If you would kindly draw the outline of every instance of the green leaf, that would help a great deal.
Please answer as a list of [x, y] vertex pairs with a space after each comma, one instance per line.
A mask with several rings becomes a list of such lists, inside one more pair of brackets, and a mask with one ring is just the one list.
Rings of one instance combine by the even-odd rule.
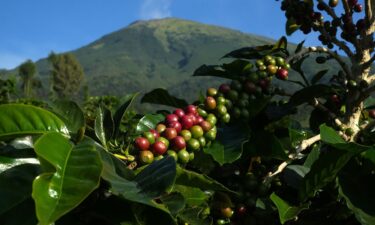
[[33, 183], [33, 191], [32, 196], [35, 200], [37, 217], [41, 225], [46, 225], [52, 223], [81, 203], [90, 193], [98, 187], [100, 176], [102, 169], [102, 164], [94, 142], [87, 139], [74, 146], [71, 142], [59, 133], [50, 133], [42, 136], [35, 144], [35, 150], [41, 161], [42, 168], [47, 168], [46, 171], [36, 178]]
[[68, 136], [69, 132], [66, 126], [62, 120], [52, 113], [46, 110], [31, 105], [13, 104], [4, 104], [0, 106], [0, 140], [13, 139], [11, 138], [22, 136], [36, 134], [42, 134], [52, 132], [59, 132], [63, 134]]
[[162, 121], [164, 120], [164, 116], [161, 114], [147, 114], [141, 118], [136, 127], [136, 133], [139, 134], [150, 130], [151, 129], [155, 129], [156, 125]]
[[222, 165], [226, 163], [231, 163], [240, 158], [242, 154], [242, 146], [244, 142], [248, 139], [249, 133], [245, 128], [245, 127], [238, 124], [224, 127], [218, 128], [217, 139], [212, 142], [210, 146], [203, 148], [204, 152], [211, 155], [215, 161]]
[[211, 76], [224, 78], [233, 79], [239, 77], [227, 72], [224, 68], [218, 65], [203, 65], [194, 71], [193, 76]]
[[80, 129], [85, 126], [85, 121], [84, 114], [80, 107], [75, 102], [71, 101], [59, 100], [60, 101], [55, 101], [53, 104], [53, 112], [59, 116], [63, 121], [66, 125], [68, 129], [71, 133], [75, 133]]
[[253, 133], [252, 134], [250, 139], [244, 146], [244, 151], [246, 151], [248, 155], [255, 156], [259, 156], [278, 159], [281, 160], [287, 160], [289, 159], [285, 151], [285, 150], [280, 141], [275, 135], [269, 132], [261, 130], [258, 131]]
[[311, 167], [315, 161], [319, 158], [320, 154], [320, 147], [321, 147], [319, 143], [318, 145], [314, 145], [311, 151], [308, 155], [303, 165], [304, 166], [308, 168], [312, 168]]
[[182, 167], [177, 167], [177, 173], [176, 177], [175, 184], [180, 185], [184, 185], [184, 186], [200, 188], [200, 189], [205, 190], [222, 191], [236, 193], [225, 187], [225, 186], [211, 178], [205, 175], [184, 169], [180, 168]]
[[332, 128], [328, 126], [324, 124], [320, 126], [320, 130], [321, 140], [326, 143], [338, 149], [353, 153], [354, 154], [359, 154], [365, 151], [375, 148], [374, 146], [366, 146], [362, 145], [352, 142], [345, 142], [341, 136]]
[[364, 109], [374, 109], [375, 107], [375, 98], [370, 96], [370, 97], [367, 98], [364, 102]]
[[202, 204], [206, 202], [207, 201], [209, 196], [202, 191], [201, 189], [187, 186], [181, 185], [177, 185], [177, 184], [173, 186], [173, 192], [176, 192], [181, 193], [185, 200], [187, 205], [192, 206], [197, 206]]
[[309, 172], [304, 178], [300, 187], [299, 191], [299, 195], [302, 201], [306, 199], [315, 195], [316, 191], [326, 186], [327, 184], [335, 179], [338, 173], [348, 162], [355, 154], [335, 149], [329, 149], [328, 152], [321, 153], [318, 159], [313, 163]]
[[265, 45], [261, 46], [251, 47], [246, 47], [235, 50], [222, 57], [225, 58], [233, 58], [252, 59], [258, 59], [263, 57], [263, 56], [271, 53], [274, 46], [272, 45]]
[[299, 29], [300, 26], [296, 24], [295, 20], [292, 18], [291, 18], [287, 20], [286, 25], [286, 34], [289, 36], [295, 32], [295, 31]]
[[287, 43], [288, 45], [287, 38], [284, 36], [280, 38], [274, 45], [272, 49], [272, 50], [287, 49]]
[[311, 170], [307, 167], [300, 165], [288, 165], [284, 171], [284, 179], [287, 184], [292, 187], [296, 189], [298, 189], [301, 185], [301, 183], [306, 174]]
[[345, 167], [338, 178], [339, 190], [340, 195], [344, 197], [346, 201], [347, 207], [353, 211], [358, 221], [363, 225], [371, 225], [375, 224], [375, 207], [374, 203], [375, 195], [375, 174], [371, 173], [371, 171], [367, 171], [361, 166], [356, 163], [352, 162]]
[[292, 206], [277, 195], [274, 193], [272, 193], [270, 197], [270, 198], [276, 206], [278, 210], [280, 222], [283, 224], [288, 221], [293, 219], [302, 211], [306, 209], [308, 209], [308, 205], [299, 206]]
[[152, 90], [152, 91], [147, 93], [142, 97], [141, 102], [142, 103], [148, 103], [164, 105], [178, 108], [182, 108], [188, 105], [188, 104], [185, 100], [177, 98], [169, 94], [167, 90], [160, 88]]
[[103, 152], [102, 150], [101, 155], [103, 162], [104, 170], [103, 168], [102, 178], [107, 181], [108, 181], [111, 186], [112, 193], [125, 199], [134, 202], [142, 203], [169, 213], [169, 211], [162, 205], [157, 204], [154, 200], [155, 197], [158, 197], [165, 192], [168, 187], [172, 185], [176, 175], [176, 165], [175, 160], [171, 157], [166, 157], [160, 160], [155, 161], [139, 173], [136, 177], [131, 180], [123, 176], [119, 176], [113, 163], [113, 159]]
[[0, 215], [11, 209], [16, 208], [21, 204], [26, 201], [31, 199], [32, 185], [33, 180], [39, 173], [39, 165], [25, 163], [27, 164], [20, 164], [16, 165], [1, 173], [0, 174]]
[[137, 175], [133, 181], [137, 183], [137, 187], [142, 191], [139, 192], [145, 194], [152, 198], [159, 197], [163, 193], [164, 193], [166, 189], [172, 185], [175, 179], [176, 175], [176, 165], [175, 160], [171, 157], [166, 157], [165, 159], [159, 160], [149, 165], [139, 173]]
[[301, 42], [297, 45], [295, 52], [296, 54], [300, 52], [302, 49], [305, 42], [305, 40]]
[[193, 208], [186, 208], [181, 212], [178, 214], [178, 218], [190, 225], [212, 225], [212, 219], [205, 214], [209, 214], [206, 212], [206, 208], [202, 207], [195, 207]]
[[292, 97], [290, 98], [289, 103], [293, 105], [297, 106], [304, 103], [307, 103], [316, 98], [322, 97], [328, 95], [332, 92], [332, 88], [329, 86], [321, 84], [316, 84], [318, 85], [313, 85], [300, 90], [294, 93]]
[[226, 70], [230, 74], [232, 74], [232, 78], [233, 78], [233, 74], [242, 75], [243, 72], [245, 67], [251, 65], [252, 66], [251, 62], [250, 62], [246, 60], [238, 59], [228, 63], [224, 63], [222, 66], [222, 68]]
[[184, 197], [181, 193], [177, 193], [175, 192], [165, 195], [163, 195], [160, 199], [165, 206], [166, 204], [166, 206], [173, 216], [176, 216], [185, 206], [186, 202]]
[[133, 94], [128, 96], [127, 95], [127, 100], [117, 109], [113, 117], [114, 127], [114, 136], [115, 138], [118, 136], [119, 132], [120, 125], [123, 118], [129, 109], [130, 105], [134, 102], [135, 99], [138, 94]]
[[318, 72], [312, 77], [311, 82], [312, 84], [316, 84], [328, 71], [328, 69], [324, 69], [326, 70], [322, 70]]
[[13, 158], [0, 156], [0, 173], [17, 166], [24, 164], [32, 164], [39, 165], [39, 161], [37, 159], [33, 158]]
[[103, 107], [99, 107], [97, 113], [95, 120], [95, 134], [98, 139], [99, 139], [103, 146], [107, 146], [107, 140], [108, 140], [113, 136], [114, 130], [114, 123], [111, 112], [107, 108]]

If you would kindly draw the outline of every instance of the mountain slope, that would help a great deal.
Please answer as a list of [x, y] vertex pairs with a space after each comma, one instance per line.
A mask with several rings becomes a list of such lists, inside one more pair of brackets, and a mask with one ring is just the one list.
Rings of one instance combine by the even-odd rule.
[[[146, 92], [158, 87], [167, 88], [173, 93], [188, 100], [197, 99], [199, 92], [210, 86], [217, 86], [221, 80], [216, 78], [191, 77], [195, 69], [204, 64], [216, 64], [226, 62], [219, 58], [233, 50], [244, 47], [274, 43], [274, 40], [229, 29], [195, 22], [172, 18], [165, 19], [134, 22], [124, 29], [111, 33], [88, 45], [73, 51], [84, 68], [86, 75], [86, 80], [89, 86], [90, 94], [95, 95], [123, 95], [134, 92]], [[319, 69], [329, 68], [333, 71], [337, 71], [337, 65], [333, 64], [316, 66], [310, 58], [306, 63], [307, 75], [312, 76]], [[37, 67], [46, 88], [48, 84], [49, 69], [46, 59], [37, 61]], [[291, 75], [292, 79], [298, 80]]]
[[[109, 34], [90, 44], [72, 52], [78, 59], [83, 66], [86, 74], [86, 78], [92, 94], [110, 94], [121, 95], [125, 93], [137, 91], [147, 91], [157, 87], [173, 88], [182, 84], [190, 86], [208, 79], [194, 78], [193, 84], [186, 84], [194, 70], [202, 64], [209, 64], [220, 63], [219, 58], [228, 52], [241, 47], [270, 43], [272, 39], [246, 34], [232, 30], [179, 19], [166, 19], [136, 22], [121, 30]], [[37, 62], [39, 72], [42, 77], [48, 76], [48, 63], [44, 59]]]

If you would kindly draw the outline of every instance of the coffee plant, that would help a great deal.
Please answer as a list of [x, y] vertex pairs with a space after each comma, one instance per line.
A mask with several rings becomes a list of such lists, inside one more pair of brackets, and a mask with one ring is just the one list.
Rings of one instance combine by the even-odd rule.
[[[0, 115], [0, 224], [63, 224], [100, 224], [111, 225], [128, 224], [235, 225], [320, 224], [375, 225], [375, 135], [375, 100], [370, 96], [375, 89], [371, 67], [374, 61], [375, 0], [367, 0], [361, 3], [354, 0], [283, 0], [280, 5], [287, 19], [287, 35], [299, 30], [304, 33], [317, 32], [324, 47], [303, 47], [303, 41], [297, 47], [288, 47], [287, 39], [283, 37], [273, 45], [253, 46], [232, 51], [224, 56], [228, 61], [220, 65], [203, 65], [194, 71], [194, 76], [214, 76], [224, 81], [219, 87], [210, 87], [193, 104], [171, 95], [164, 89], [156, 89], [141, 96], [141, 102], [163, 105], [168, 109], [141, 115], [131, 107], [138, 94], [131, 94], [121, 98], [108, 96], [88, 97], [83, 105], [70, 100], [46, 102], [40, 100], [11, 98], [15, 84], [9, 81], [2, 81]], [[341, 68], [337, 71], [322, 70], [316, 74], [305, 74], [303, 66], [308, 57], [315, 57], [316, 68], [325, 63], [335, 63]], [[343, 12], [340, 16], [337, 9]]]

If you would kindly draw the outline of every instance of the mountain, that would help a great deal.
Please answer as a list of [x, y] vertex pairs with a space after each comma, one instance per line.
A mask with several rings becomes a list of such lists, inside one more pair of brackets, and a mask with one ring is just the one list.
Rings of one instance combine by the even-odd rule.
[[[172, 18], [158, 20], [136, 21], [125, 28], [109, 34], [91, 43], [72, 52], [83, 66], [91, 95], [123, 95], [134, 92], [146, 92], [159, 87], [166, 88], [178, 96], [189, 100], [196, 99], [200, 92], [209, 86], [217, 86], [222, 80], [214, 78], [191, 77], [195, 69], [204, 64], [216, 64], [225, 62], [221, 57], [231, 51], [239, 48], [274, 43], [275, 40], [255, 35], [243, 33], [238, 31], [216, 26], [208, 25], [190, 21]], [[42, 59], [37, 62], [37, 67], [45, 87], [48, 87], [49, 67], [46, 59]], [[306, 64], [311, 73], [317, 70], [311, 62]]]

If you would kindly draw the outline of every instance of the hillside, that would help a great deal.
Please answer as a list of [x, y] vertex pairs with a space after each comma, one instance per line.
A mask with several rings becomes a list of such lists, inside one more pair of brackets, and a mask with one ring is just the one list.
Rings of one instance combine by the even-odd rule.
[[[91, 95], [121, 95], [138, 91], [148, 91], [154, 88], [161, 87], [170, 89], [174, 93], [187, 99], [195, 99], [199, 91], [210, 85], [216, 85], [220, 82], [215, 78], [203, 78], [191, 77], [194, 70], [203, 64], [215, 64], [225, 62], [219, 59], [227, 52], [243, 47], [268, 44], [274, 42], [274, 40], [229, 29], [195, 22], [172, 18], [165, 19], [134, 22], [125, 28], [109, 34], [88, 45], [73, 51], [84, 68]], [[38, 70], [45, 87], [48, 87], [48, 80], [49, 68], [46, 60], [42, 59], [37, 62]], [[309, 73], [313, 74], [315, 70], [315, 63], [306, 63]]]

